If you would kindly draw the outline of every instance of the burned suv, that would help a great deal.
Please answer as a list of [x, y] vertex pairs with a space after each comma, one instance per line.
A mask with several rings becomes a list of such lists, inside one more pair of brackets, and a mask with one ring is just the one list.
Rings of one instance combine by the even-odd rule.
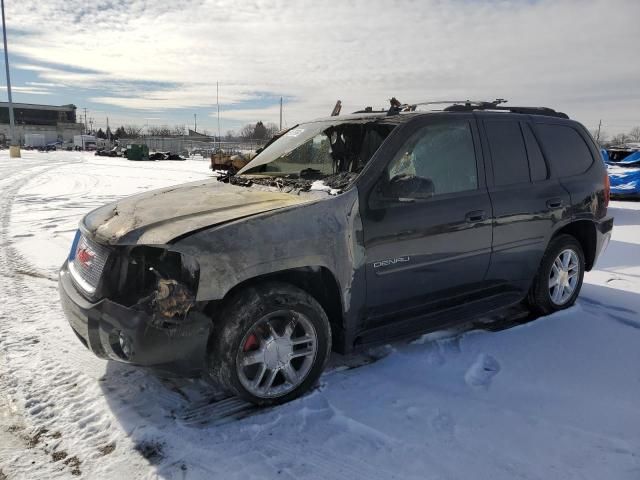
[[523, 302], [544, 315], [571, 306], [579, 295], [585, 271], [589, 271], [609, 240], [614, 220], [606, 215], [609, 196], [607, 175], [596, 144], [582, 125], [551, 109], [466, 103], [452, 105], [438, 112], [369, 111], [299, 124], [277, 137], [236, 175], [181, 185], [132, 196], [89, 212], [82, 220], [69, 257], [60, 271], [60, 293], [66, 317], [81, 342], [99, 357], [188, 376], [205, 376], [245, 399], [260, 405], [283, 403], [300, 395], [317, 381], [332, 349], [344, 353], [366, 346], [438, 329]]

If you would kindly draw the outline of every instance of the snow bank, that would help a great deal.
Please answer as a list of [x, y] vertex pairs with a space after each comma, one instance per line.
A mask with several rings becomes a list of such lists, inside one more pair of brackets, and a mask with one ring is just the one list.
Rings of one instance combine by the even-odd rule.
[[[69, 328], [58, 306], [55, 275], [67, 252], [79, 218], [91, 208], [131, 193], [211, 176], [206, 162], [131, 162], [76, 153], [43, 154], [26, 151], [22, 160], [10, 160], [6, 151], [0, 152], [0, 432], [0, 478], [73, 478], [78, 471], [84, 478], [172, 478], [411, 479], [637, 479], [640, 471], [640, 428], [638, 367], [640, 360], [640, 203], [612, 202], [611, 212], [617, 217], [613, 239], [595, 270], [586, 275], [583, 292], [575, 308], [499, 332], [454, 330], [366, 352], [360, 359], [335, 355], [318, 388], [303, 398], [286, 405], [223, 424], [210, 421], [217, 410], [210, 401], [221, 394], [197, 381], [164, 381], [145, 371], [99, 360], [87, 352]], [[349, 366], [374, 362], [354, 369]]]

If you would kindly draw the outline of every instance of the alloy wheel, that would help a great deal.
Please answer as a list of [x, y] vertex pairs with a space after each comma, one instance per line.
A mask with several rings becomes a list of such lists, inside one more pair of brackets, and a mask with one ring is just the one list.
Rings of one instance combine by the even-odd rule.
[[283, 396], [291, 392], [304, 381], [312, 367], [317, 353], [317, 336], [314, 326], [306, 316], [298, 312], [288, 310], [273, 312], [259, 320], [245, 335], [240, 344], [236, 359], [236, 366], [239, 380], [243, 387], [254, 396], [261, 398], [271, 398]]
[[566, 249], [561, 251], [552, 264], [548, 282], [549, 294], [551, 301], [558, 306], [563, 305], [571, 298], [576, 289], [578, 283], [580, 271], [580, 264], [578, 256], [574, 250], [570, 249]]

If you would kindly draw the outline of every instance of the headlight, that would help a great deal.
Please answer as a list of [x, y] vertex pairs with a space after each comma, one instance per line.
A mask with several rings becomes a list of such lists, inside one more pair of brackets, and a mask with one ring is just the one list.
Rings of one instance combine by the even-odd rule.
[[126, 250], [120, 257], [119, 275], [114, 279], [117, 283], [115, 299], [126, 306], [137, 309], [143, 310], [153, 316], [154, 322], [159, 324], [180, 322], [184, 319], [189, 311], [195, 304], [195, 300], [199, 278], [199, 266], [196, 260], [186, 255], [157, 247], [138, 246]]

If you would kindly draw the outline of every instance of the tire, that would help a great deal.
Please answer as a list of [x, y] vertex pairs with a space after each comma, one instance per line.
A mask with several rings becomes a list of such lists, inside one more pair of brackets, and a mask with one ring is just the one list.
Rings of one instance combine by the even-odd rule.
[[[574, 304], [580, 292], [585, 270], [585, 263], [584, 254], [580, 243], [571, 235], [563, 234], [553, 238], [550, 242], [544, 255], [528, 296], [528, 302], [531, 309], [541, 314], [547, 314], [568, 308]], [[566, 252], [574, 252], [578, 270], [575, 276], [575, 282], [569, 295], [567, 287], [551, 287], [554, 281], [552, 271], [555, 263], [561, 254], [566, 258]], [[561, 275], [554, 280], [560, 278], [560, 284], [563, 285], [565, 278], [571, 283], [573, 277], [568, 278]], [[565, 299], [557, 296], [558, 288], [562, 288], [562, 293], [567, 295]], [[569, 268], [569, 276], [575, 271]], [[570, 262], [573, 262], [574, 257], [570, 257]]]
[[[275, 405], [287, 402], [300, 396], [315, 384], [323, 371], [331, 350], [331, 329], [326, 313], [318, 302], [304, 290], [283, 282], [266, 282], [237, 291], [222, 308], [215, 325], [209, 351], [209, 373], [214, 382], [249, 402], [262, 406]], [[265, 387], [270, 382], [270, 388]]]

